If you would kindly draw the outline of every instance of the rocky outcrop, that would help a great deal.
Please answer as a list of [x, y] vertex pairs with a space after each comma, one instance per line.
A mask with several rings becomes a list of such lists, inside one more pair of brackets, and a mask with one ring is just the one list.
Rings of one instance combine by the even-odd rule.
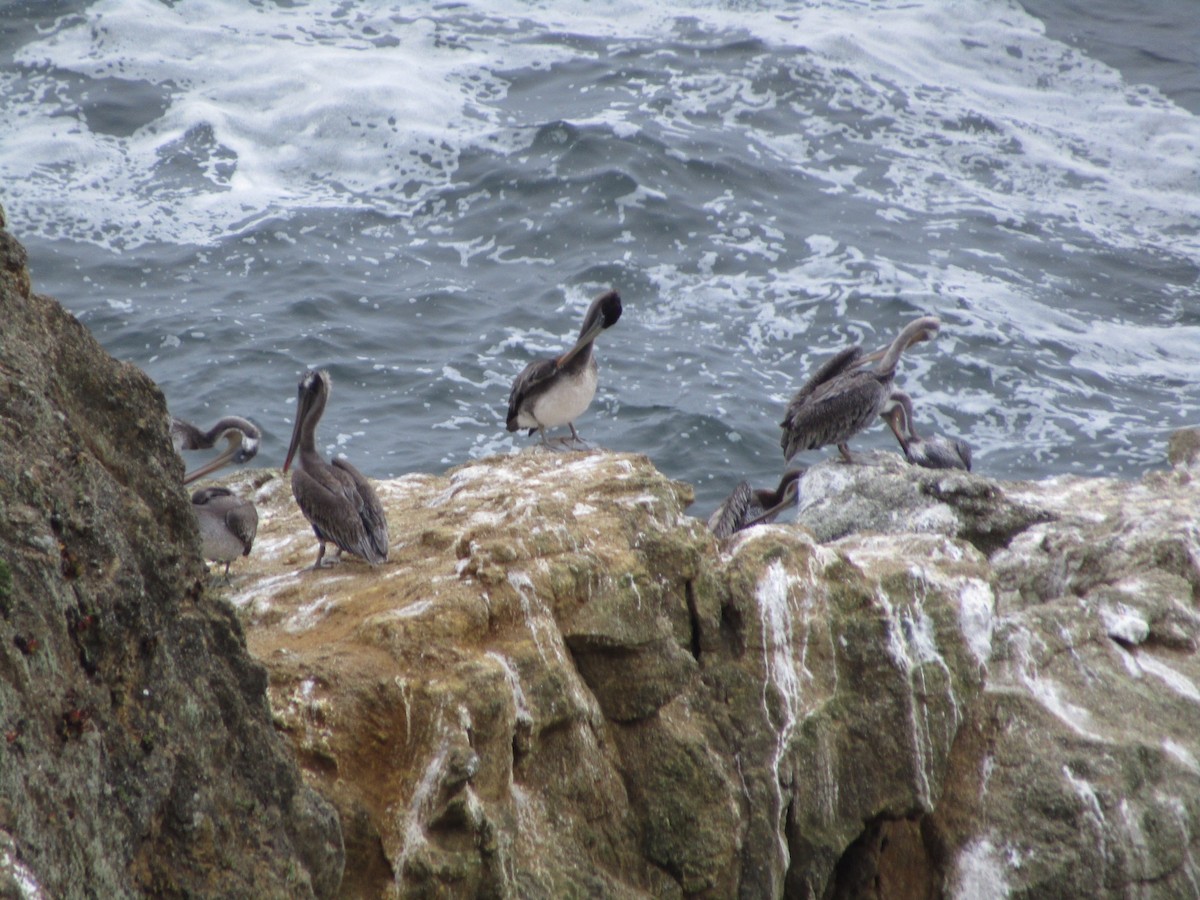
[[1171, 440], [1171, 468], [1136, 481], [1062, 478], [1027, 484], [911, 468], [893, 453], [810, 468], [794, 519], [716, 541], [686, 512], [692, 493], [634, 454], [529, 452], [379, 484], [394, 540], [388, 562], [374, 569], [354, 559], [314, 573], [315, 541], [277, 470], [244, 471], [225, 481], [260, 506], [254, 553], [234, 563], [232, 580], [204, 579], [160, 394], [137, 370], [107, 360], [83, 328], [51, 301], [31, 295], [20, 247], [0, 233], [0, 718], [0, 895], [452, 897], [1177, 897], [1197, 894], [1200, 808], [1200, 500], [1195, 433]]
[[82, 325], [51, 300], [31, 293], [23, 249], [5, 232], [0, 222], [0, 731], [0, 895], [31, 897], [274, 897], [335, 896], [344, 855], [339, 824], [332, 806], [303, 783], [291, 749], [274, 731], [266, 699], [267, 671], [247, 654], [242, 629], [230, 606], [207, 595], [196, 530], [181, 484], [182, 464], [171, 451], [163, 396], [139, 370], [110, 359]]
[[270, 668], [272, 706], [314, 783], [337, 804], [347, 830], [346, 896], [788, 896], [801, 897], [1180, 896], [1200, 879], [1194, 860], [1200, 799], [1200, 670], [1196, 656], [1200, 494], [1184, 467], [1131, 483], [1093, 478], [1005, 484], [973, 474], [922, 471], [882, 453], [863, 467], [821, 462], [806, 474], [797, 523], [758, 527], [719, 546], [686, 510], [691, 489], [663, 478], [643, 456], [528, 452], [379, 485], [395, 535], [389, 563], [375, 570], [351, 560], [332, 571], [309, 571], [316, 544], [277, 472], [245, 472], [233, 482], [260, 503], [260, 544], [234, 577], [229, 599], [242, 611], [252, 651]]

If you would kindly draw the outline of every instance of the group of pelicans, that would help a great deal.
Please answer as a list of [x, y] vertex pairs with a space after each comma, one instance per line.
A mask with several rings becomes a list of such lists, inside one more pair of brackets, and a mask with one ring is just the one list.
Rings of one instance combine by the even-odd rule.
[[[887, 346], [868, 354], [858, 345], [845, 348], [819, 367], [790, 400], [782, 424], [781, 446], [787, 464], [800, 452], [835, 444], [846, 464], [855, 462], [846, 441], [881, 417], [887, 422], [909, 462], [924, 467], [971, 469], [971, 450], [963, 441], [917, 435], [910, 395], [893, 387], [896, 369], [903, 352], [916, 343], [932, 339], [941, 327], [937, 317], [921, 317], [910, 323]], [[299, 382], [295, 423], [282, 471], [291, 470], [292, 495], [314, 531], [319, 546], [314, 569], [335, 563], [345, 551], [373, 565], [386, 561], [389, 542], [385, 512], [370, 482], [345, 459], [325, 460], [316, 448], [315, 431], [332, 389], [328, 372], [312, 369]], [[619, 293], [609, 290], [591, 301], [575, 344], [560, 355], [532, 361], [517, 376], [510, 391], [506, 421], [508, 432], [526, 429], [548, 447], [547, 429], [567, 426], [572, 436], [554, 439], [561, 444], [582, 445], [573, 421], [587, 409], [596, 392], [598, 368], [592, 346], [598, 334], [616, 323], [623, 312]], [[227, 578], [231, 560], [250, 553], [259, 520], [253, 503], [218, 485], [195, 490], [191, 505], [198, 522], [204, 558], [224, 564]], [[178, 418], [171, 419], [172, 440], [177, 451], [210, 449], [224, 440], [227, 447], [214, 459], [184, 476], [186, 485], [229, 464], [243, 464], [257, 453], [262, 433], [251, 421], [229, 415], [206, 432]], [[797, 500], [804, 468], [786, 470], [776, 490], [755, 489], [742, 481], [711, 516], [707, 525], [718, 538], [772, 519]], [[336, 547], [332, 559], [325, 558], [327, 543]]]

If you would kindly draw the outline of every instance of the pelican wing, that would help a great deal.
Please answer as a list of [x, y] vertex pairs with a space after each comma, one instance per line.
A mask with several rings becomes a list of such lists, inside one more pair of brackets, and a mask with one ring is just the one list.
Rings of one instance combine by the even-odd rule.
[[[293, 494], [301, 510], [312, 525], [319, 539], [333, 543], [343, 551], [355, 554], [372, 564], [376, 564], [386, 558], [386, 552], [382, 554], [377, 550], [363, 514], [365, 502], [354, 477], [344, 468], [335, 464], [343, 461], [339, 460], [330, 467], [321, 466], [312, 473], [304, 467], [297, 467], [292, 474]], [[362, 479], [367, 491], [372, 489]], [[386, 551], [386, 523], [384, 546]], [[381, 509], [377, 515], [382, 519]]]
[[792, 397], [785, 412], [785, 416], [781, 425], [786, 429], [788, 422], [825, 387], [832, 383], [849, 370], [853, 370], [854, 364], [864, 355], [861, 345], [854, 345], [840, 351], [820, 366]]
[[873, 370], [857, 370], [842, 375], [818, 387], [805, 402], [797, 406], [790, 406], [782, 424], [783, 432], [781, 443], [786, 459], [791, 459], [797, 452], [843, 442], [872, 423], [889, 395], [891, 379], [885, 385]]
[[910, 462], [926, 468], [939, 469], [957, 469], [970, 471], [972, 451], [969, 445], [961, 440], [950, 440], [936, 437], [917, 442], [911, 446], [909, 457]]
[[525, 402], [538, 392], [539, 386], [548, 381], [558, 370], [557, 358], [547, 358], [530, 362], [515, 379], [509, 397], [506, 425], [508, 431], [515, 431], [519, 428], [517, 418]]
[[708, 528], [719, 540], [728, 537], [742, 528], [749, 517], [751, 507], [756, 501], [754, 492], [749, 482], [741, 481], [708, 519]]
[[360, 501], [359, 514], [378, 561], [386, 561], [388, 553], [389, 543], [388, 528], [386, 515], [375, 491], [367, 478], [349, 462], [340, 458], [332, 460], [332, 466], [347, 474], [353, 482], [355, 491]]
[[247, 556], [251, 551], [256, 534], [258, 521], [257, 509], [251, 501], [243, 501], [226, 513], [225, 521], [231, 533], [235, 535], [242, 544], [244, 549], [242, 555]]

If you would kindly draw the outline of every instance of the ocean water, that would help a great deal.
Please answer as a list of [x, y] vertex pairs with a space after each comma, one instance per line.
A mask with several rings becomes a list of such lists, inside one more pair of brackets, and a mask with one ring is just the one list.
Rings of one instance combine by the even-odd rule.
[[[923, 428], [970, 441], [978, 472], [1010, 479], [1072, 473], [1133, 477], [1162, 465], [1170, 431], [1200, 421], [1200, 21], [1193, 2], [910, 0], [791, 2], [423, 2], [323, 0], [32, 0], [0, 4], [0, 194], [10, 228], [29, 248], [35, 287], [62, 300], [114, 355], [143, 367], [163, 388], [173, 413], [205, 425], [228, 412], [256, 419], [266, 434], [256, 465], [281, 465], [291, 427], [297, 379], [309, 365], [329, 368], [335, 388], [317, 439], [376, 478], [435, 470], [536, 441], [503, 429], [508, 389], [525, 362], [570, 345], [590, 297], [611, 286], [621, 290], [625, 315], [597, 341], [601, 390], [576, 427], [591, 444], [648, 454], [666, 474], [694, 483], [702, 516], [741, 478], [772, 486], [783, 469], [778, 424], [788, 397], [815, 364], [850, 341], [878, 347], [918, 314], [941, 316], [941, 336], [906, 353], [897, 382], [914, 396]], [[895, 448], [883, 423], [851, 442], [854, 449]], [[799, 455], [808, 464], [836, 450]]]

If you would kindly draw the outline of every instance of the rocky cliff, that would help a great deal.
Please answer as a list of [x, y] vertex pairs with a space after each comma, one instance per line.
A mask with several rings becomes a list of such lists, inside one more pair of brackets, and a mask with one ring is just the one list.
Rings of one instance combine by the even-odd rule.
[[668, 896], [821, 897], [1182, 896], [1194, 892], [1200, 803], [1200, 615], [1200, 493], [1186, 466], [1131, 482], [1069, 478], [1024, 484], [910, 468], [896, 455], [878, 456], [862, 467], [822, 462], [806, 474], [797, 523], [760, 527], [719, 546], [686, 511], [691, 489], [662, 477], [644, 457], [604, 453], [533, 453], [470, 463], [443, 476], [415, 475], [380, 485], [393, 527], [392, 557], [377, 570], [349, 560], [333, 571], [309, 572], [316, 544], [277, 472], [243, 473], [233, 483], [257, 499], [263, 520], [255, 554], [238, 569], [228, 595], [245, 619], [251, 650], [269, 666], [276, 724], [292, 738], [311, 781], [339, 807], [347, 836], [346, 896]]
[[[0, 747], [0, 867], [18, 891], [32, 881], [54, 897], [90, 883], [94, 894], [249, 896], [334, 893], [341, 897], [722, 897], [919, 898], [1195, 896], [1200, 882], [1200, 506], [1194, 434], [1172, 442], [1173, 466], [1136, 482], [1063, 478], [1025, 484], [910, 468], [892, 453], [855, 466], [821, 462], [805, 475], [798, 512], [718, 544], [687, 511], [692, 492], [634, 454], [528, 452], [379, 484], [393, 533], [390, 561], [375, 569], [354, 560], [314, 573], [315, 542], [278, 471], [242, 471], [225, 482], [259, 504], [260, 526], [254, 553], [201, 593], [195, 539], [166, 437], [161, 398], [139, 373], [105, 360], [75, 321], [29, 291], [18, 263], [9, 263], [3, 312], [0, 372], [0, 448], [5, 452], [0, 544], [0, 710], [9, 736]], [[305, 777], [303, 787], [275, 732], [286, 735]], [[335, 822], [321, 796], [337, 810], [345, 845], [344, 878]]]
[[0, 731], [0, 896], [51, 898], [100, 897], [332, 897], [340, 882], [344, 849], [334, 808], [303, 783], [292, 749], [275, 733], [266, 699], [267, 671], [248, 655], [240, 624], [228, 604], [206, 595], [196, 529], [180, 482], [184, 468], [171, 451], [163, 396], [140, 370], [112, 361], [79, 323], [51, 300], [31, 293], [24, 251], [2, 228], [0, 215]]

